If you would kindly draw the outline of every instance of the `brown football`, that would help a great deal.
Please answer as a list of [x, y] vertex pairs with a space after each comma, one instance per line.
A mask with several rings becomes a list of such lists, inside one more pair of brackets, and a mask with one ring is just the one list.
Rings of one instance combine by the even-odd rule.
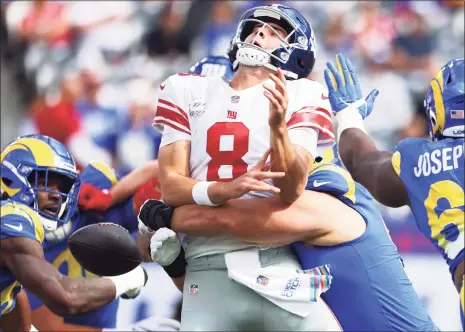
[[126, 273], [138, 266], [142, 261], [142, 257], [136, 242], [129, 232], [124, 228], [116, 224], [110, 223], [98, 223], [83, 227], [71, 235], [68, 240], [68, 244], [71, 252], [78, 262], [87, 270], [92, 273], [102, 276], [114, 276]]

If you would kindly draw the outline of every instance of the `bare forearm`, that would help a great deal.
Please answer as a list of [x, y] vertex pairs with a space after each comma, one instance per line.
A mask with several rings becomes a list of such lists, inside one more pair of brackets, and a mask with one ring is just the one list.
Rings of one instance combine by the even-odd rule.
[[300, 156], [295, 147], [290, 141], [286, 127], [281, 130], [272, 130], [270, 143], [271, 149], [271, 170], [285, 172], [285, 178], [273, 180], [276, 186], [281, 189], [280, 196], [283, 201], [290, 204], [296, 200], [304, 191], [309, 170], [309, 160], [305, 160]]
[[378, 150], [373, 140], [366, 134], [362, 130], [354, 128], [349, 128], [342, 132], [338, 147], [341, 158], [345, 166], [355, 180], [367, 188], [370, 193], [382, 204], [393, 207], [398, 207], [409, 204], [409, 199], [408, 194], [401, 180], [394, 170], [391, 162], [393, 154], [391, 152]]
[[177, 207], [189, 204], [196, 204], [192, 196], [192, 189], [195, 184], [200, 181], [172, 172], [168, 172], [166, 176], [161, 176], [160, 179], [163, 201], [170, 206]]
[[130, 173], [124, 177], [117, 183], [112, 187], [110, 191], [112, 195], [112, 206], [122, 202], [135, 194], [140, 187], [150, 181], [158, 177], [158, 163], [155, 159], [142, 167], [134, 170]]
[[[162, 188], [162, 194], [165, 204], [175, 207], [192, 204], [196, 204], [196, 203], [192, 195], [192, 190], [195, 184], [201, 181], [193, 179], [174, 173], [170, 173], [165, 179], [161, 178], [160, 180]], [[208, 195], [212, 203], [219, 204], [219, 205], [224, 204], [227, 200], [227, 192], [224, 188], [224, 183], [212, 183], [208, 189]]]
[[[116, 293], [116, 289], [114, 284], [110, 279], [104, 278], [71, 278], [60, 275], [60, 279], [50, 279], [47, 286], [44, 286], [40, 293], [43, 301], [52, 311], [58, 315], [77, 315], [97, 310], [106, 304], [111, 302], [115, 299]], [[56, 292], [54, 296], [50, 296], [52, 292]]]
[[72, 278], [64, 276], [57, 271], [51, 264], [28, 254], [12, 254], [8, 261], [7, 265], [24, 287], [39, 297], [46, 306], [52, 311], [58, 315], [75, 315], [93, 311], [114, 300], [116, 295], [116, 287], [112, 280], [105, 278]]
[[172, 228], [176, 231], [199, 236], [231, 236], [247, 242], [271, 246], [284, 245], [306, 237], [313, 227], [312, 222], [312, 212], [305, 208], [305, 198], [298, 199], [290, 208], [277, 197], [249, 200], [231, 200], [224, 206], [217, 208], [213, 208], [198, 206], [185, 206], [175, 210], [172, 221]]
[[351, 128], [344, 130], [339, 141], [338, 146], [339, 152], [344, 165], [357, 182], [357, 174], [367, 170], [366, 168], [369, 167], [364, 161], [370, 153], [374, 153], [379, 152], [373, 140], [361, 130], [356, 128]]

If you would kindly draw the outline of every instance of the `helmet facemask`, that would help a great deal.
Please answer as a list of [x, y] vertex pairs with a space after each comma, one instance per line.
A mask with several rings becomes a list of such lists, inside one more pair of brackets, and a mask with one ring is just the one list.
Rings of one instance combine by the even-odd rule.
[[[34, 193], [34, 208], [40, 215], [41, 222], [44, 227], [45, 232], [53, 231], [57, 228], [58, 224], [65, 224], [71, 219], [74, 214], [77, 205], [77, 201], [80, 185], [80, 181], [78, 177], [65, 170], [52, 170], [48, 168], [37, 167], [35, 170], [31, 171], [29, 176], [27, 177], [30, 187]], [[49, 196], [53, 195], [54, 199], [50, 199], [46, 206], [41, 206], [40, 196], [44, 194]], [[58, 183], [57, 188], [55, 189], [50, 188], [50, 182]]]

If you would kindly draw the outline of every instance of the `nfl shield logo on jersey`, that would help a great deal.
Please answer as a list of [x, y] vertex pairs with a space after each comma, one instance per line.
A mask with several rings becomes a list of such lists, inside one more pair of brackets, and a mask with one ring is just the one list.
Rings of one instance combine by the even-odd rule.
[[238, 103], [240, 100], [240, 96], [235, 95], [231, 97], [231, 103]]
[[199, 288], [198, 284], [194, 284], [196, 283], [192, 284], [191, 283], [189, 290], [190, 295], [196, 295], [198, 292]]
[[266, 277], [262, 275], [259, 275], [257, 278], [256, 283], [260, 285], [267, 286], [269, 282], [269, 279]]

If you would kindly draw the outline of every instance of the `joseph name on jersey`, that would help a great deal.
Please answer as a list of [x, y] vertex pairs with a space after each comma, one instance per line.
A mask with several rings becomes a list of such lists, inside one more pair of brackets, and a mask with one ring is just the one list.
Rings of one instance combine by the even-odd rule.
[[463, 144], [458, 144], [453, 147], [439, 147], [430, 151], [426, 151], [418, 156], [418, 163], [416, 167], [414, 167], [414, 175], [418, 177], [434, 175], [438, 174], [442, 172], [451, 171], [457, 169], [462, 166], [460, 160], [464, 158], [464, 148]]
[[[261, 84], [239, 91], [233, 89], [220, 77], [207, 77], [184, 74], [170, 76], [160, 87], [159, 96], [154, 123], [155, 128], [164, 131], [160, 147], [182, 140], [191, 141], [190, 164], [190, 177], [204, 181], [228, 181], [238, 177], [255, 165], [270, 146], [269, 101], [263, 94], [265, 90]], [[301, 146], [315, 156], [317, 144], [324, 144], [334, 141], [329, 103], [326, 90], [320, 83], [306, 79], [287, 81], [287, 91], [289, 98], [286, 120], [291, 142]], [[184, 236], [187, 258], [230, 251], [251, 246], [231, 238], [204, 238], [189, 236]]]
[[428, 140], [417, 138], [408, 138], [400, 142], [392, 159], [392, 163], [395, 170], [404, 184], [409, 196], [411, 207], [420, 231], [439, 249], [448, 264], [452, 276], [460, 262], [464, 259], [464, 221], [465, 217], [464, 170], [464, 139], [448, 139], [432, 142]]

